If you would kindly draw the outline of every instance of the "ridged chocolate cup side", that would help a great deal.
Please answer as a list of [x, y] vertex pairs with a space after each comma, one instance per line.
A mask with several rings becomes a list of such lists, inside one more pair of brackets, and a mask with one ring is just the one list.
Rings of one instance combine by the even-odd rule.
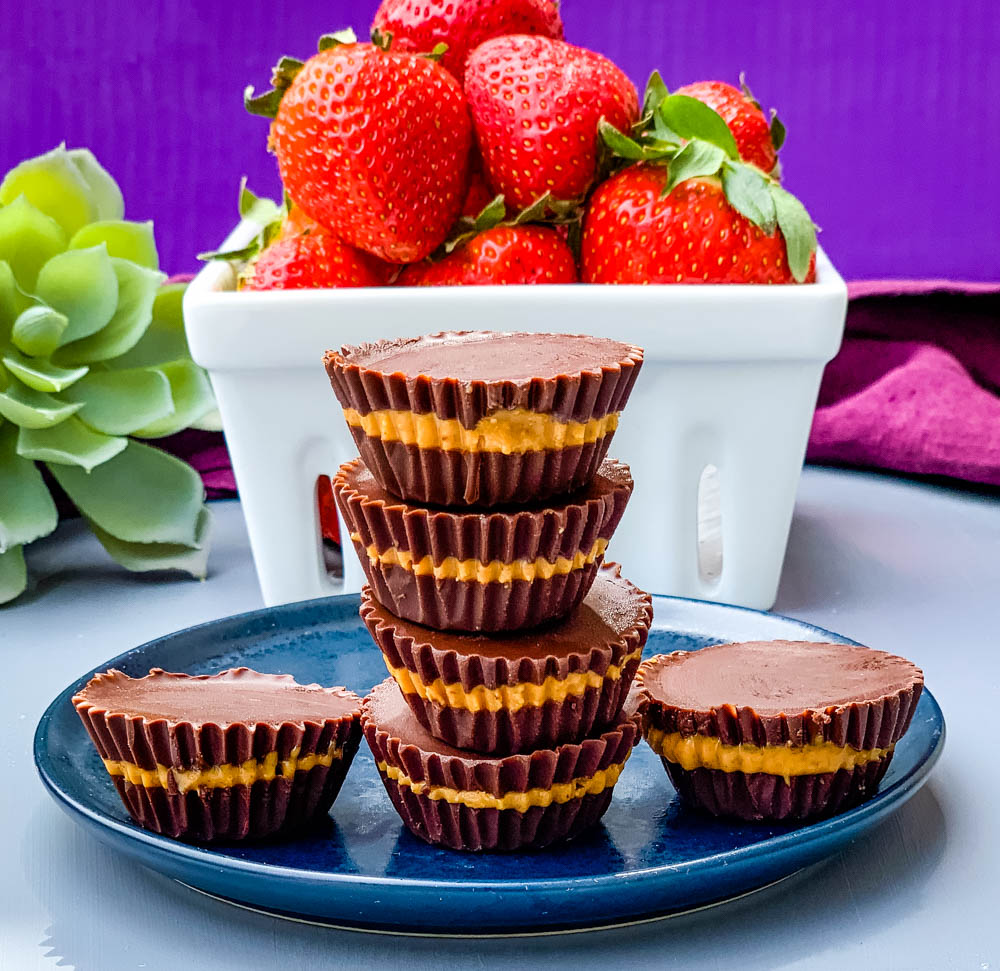
[[[435, 631], [420, 629], [421, 638], [405, 633], [377, 603], [370, 586], [363, 589], [360, 615], [391, 670], [406, 670], [426, 686], [439, 681], [470, 692], [481, 686], [490, 690], [527, 685], [542, 685], [549, 678], [558, 684], [572, 675], [593, 673], [602, 679], [601, 684], [544, 704], [494, 710], [446, 705], [409, 690], [402, 695], [419, 721], [435, 737], [456, 748], [495, 755], [504, 755], [574, 741], [616, 720], [631, 687], [652, 620], [652, 598], [621, 578], [617, 564], [605, 564], [602, 568], [615, 576], [638, 601], [635, 623], [617, 637], [597, 643], [581, 644], [579, 650], [557, 656], [524, 653], [516, 658], [494, 657], [435, 647]], [[619, 670], [618, 677], [608, 677], [609, 667]]]
[[497, 632], [532, 627], [568, 614], [588, 593], [604, 554], [579, 569], [545, 579], [483, 582], [419, 575], [398, 565], [373, 563], [367, 551], [403, 550], [417, 563], [428, 556], [436, 566], [451, 558], [482, 563], [549, 562], [591, 552], [598, 541], [610, 541], [620, 521], [632, 491], [632, 479], [625, 464], [606, 460], [589, 486], [558, 504], [512, 511], [458, 512], [412, 505], [365, 487], [364, 466], [360, 459], [345, 464], [332, 481], [333, 492], [361, 562], [376, 599], [396, 615], [436, 629]]
[[[278, 777], [246, 785], [196, 787], [181, 793], [172, 775], [167, 788], [136, 785], [119, 776], [112, 777], [124, 805], [139, 826], [175, 838], [200, 842], [259, 838], [295, 828], [329, 810], [341, 787], [360, 742], [360, 697], [344, 688], [326, 689], [316, 688], [357, 704], [350, 714], [318, 721], [218, 724], [211, 722], [147, 718], [141, 714], [112, 711], [88, 701], [83, 691], [73, 698], [74, 705], [101, 759], [131, 764], [143, 770], [156, 770], [159, 765], [182, 772], [224, 765], [240, 766], [251, 760], [262, 761], [275, 752], [279, 764], [289, 759], [326, 754], [332, 747], [342, 752], [328, 767], [321, 764], [297, 772], [289, 779]], [[121, 675], [114, 671], [94, 677], [91, 684], [101, 678]], [[273, 675], [275, 680], [293, 682], [291, 676]], [[249, 669], [235, 669], [219, 675], [238, 674]], [[164, 674], [159, 668], [149, 673]]]
[[[378, 368], [378, 358], [383, 349], [419, 348], [423, 340], [477, 336], [475, 331], [432, 334], [425, 338], [404, 338], [342, 347], [340, 351], [326, 351], [324, 365], [341, 406], [365, 415], [374, 411], [403, 410], [423, 414], [432, 413], [445, 420], [456, 419], [466, 428], [473, 428], [483, 418], [498, 410], [523, 409], [552, 416], [562, 422], [583, 422], [623, 410], [643, 361], [643, 349], [616, 341], [589, 338], [602, 360], [594, 360], [592, 367], [549, 377], [520, 380], [459, 380], [447, 377], [435, 379], [421, 373], [411, 377], [398, 371], [383, 371]], [[496, 340], [501, 353], [504, 340], [532, 335], [500, 332], [483, 336]], [[578, 335], [552, 334], [553, 340], [578, 340]]]
[[490, 508], [503, 505], [536, 503], [577, 490], [590, 481], [607, 455], [614, 433], [609, 433], [593, 442], [559, 449], [538, 450], [507, 454], [496, 452], [475, 453], [419, 447], [369, 436], [360, 429], [352, 426], [351, 431], [362, 458], [385, 489], [410, 501], [445, 507]]
[[[386, 791], [407, 828], [427, 842], [467, 851], [510, 851], [541, 847], [576, 835], [599, 820], [610, 803], [613, 784], [598, 793], [544, 806], [533, 806], [522, 812], [514, 809], [478, 808], [429, 797], [391, 779], [383, 766], [396, 768], [412, 781], [429, 787], [485, 793], [498, 798], [532, 790], [551, 790], [553, 786], [587, 778], [627, 760], [639, 738], [639, 720], [621, 715], [614, 727], [583, 741], [500, 758], [485, 758], [447, 748], [428, 749], [401, 738], [379, 725], [371, 710], [371, 694], [363, 706], [361, 721], [363, 732], [380, 771]], [[390, 678], [372, 691], [398, 690]]]
[[639, 657], [626, 663], [621, 678], [604, 680], [600, 688], [590, 688], [561, 702], [549, 702], [540, 706], [525, 706], [517, 710], [477, 711], [446, 706], [411, 694], [404, 695], [416, 717], [431, 734], [454, 747], [494, 755], [529, 752], [539, 747], [549, 747], [578, 740], [615, 722], [622, 708], [639, 662]]
[[[787, 747], [826, 742], [860, 751], [891, 749], [908, 730], [922, 690], [923, 674], [913, 665], [913, 683], [874, 699], [829, 706], [818, 696], [815, 707], [792, 713], [760, 714], [751, 707], [728, 704], [705, 711], [675, 706], [657, 698], [647, 685], [651, 670], [670, 659], [670, 655], [658, 655], [641, 664], [636, 677], [638, 708], [646, 738], [652, 729], [668, 734], [717, 738], [726, 746], [738, 745]], [[769, 773], [728, 772], [702, 767], [688, 770], [662, 756], [661, 760], [679, 795], [692, 805], [719, 816], [730, 816], [749, 821], [792, 821], [810, 819], [839, 812], [873, 796], [891, 761], [892, 752], [850, 769], [786, 777]]]
[[524, 813], [508, 810], [476, 809], [414, 794], [412, 790], [398, 785], [383, 777], [383, 784], [395, 809], [410, 832], [427, 843], [465, 852], [512, 852], [545, 848], [554, 843], [572, 839], [598, 823], [610, 805], [613, 793], [611, 787], [598, 794], [544, 807], [533, 807]]
[[737, 818], [753, 822], [797, 822], [835, 814], [859, 804], [874, 795], [891, 762], [892, 753], [882, 758], [853, 768], [830, 773], [784, 777], [763, 773], [728, 772], [703, 768], [686, 770], [664, 758], [661, 760], [676, 790], [686, 802], [713, 815]]

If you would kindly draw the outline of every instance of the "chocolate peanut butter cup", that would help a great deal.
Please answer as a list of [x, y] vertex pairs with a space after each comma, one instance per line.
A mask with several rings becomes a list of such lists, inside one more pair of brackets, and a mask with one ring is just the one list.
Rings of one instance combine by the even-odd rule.
[[580, 488], [590, 480], [602, 462], [641, 365], [642, 349], [604, 338], [551, 334], [453, 332], [415, 338], [384, 341], [326, 352], [324, 363], [364, 462], [385, 490], [409, 500], [443, 506], [494, 506], [509, 503], [531, 503]]
[[435, 737], [456, 748], [499, 756], [577, 740], [616, 721], [638, 667], [652, 618], [652, 598], [621, 577], [616, 564], [604, 564], [580, 605], [567, 618], [532, 630], [495, 635], [438, 631], [397, 617], [378, 602], [368, 586], [362, 593], [361, 616], [418, 721]]
[[919, 668], [903, 658], [857, 645], [775, 641], [717, 645], [696, 651], [655, 656], [642, 664], [636, 678], [644, 736], [662, 761], [678, 793], [690, 803], [716, 815], [768, 821], [801, 820], [839, 812], [873, 795], [889, 766], [895, 746], [909, 726], [922, 689], [923, 675]]
[[167, 836], [199, 842], [259, 838], [291, 830], [328, 811], [340, 789], [360, 741], [360, 698], [346, 689], [297, 684], [290, 675], [261, 674], [242, 667], [207, 676], [192, 676], [153, 669], [148, 676], [134, 679], [115, 669], [95, 676], [72, 700], [131, 817], [142, 827]]
[[467, 851], [508, 851], [539, 848], [577, 835], [598, 822], [610, 804], [613, 788], [640, 735], [637, 719], [620, 714], [613, 727], [579, 742], [501, 758], [486, 758], [449, 746], [429, 734], [407, 705], [391, 677], [374, 688], [363, 704], [362, 726], [387, 792], [405, 825], [418, 837], [430, 843]]
[[527, 508], [475, 512], [442, 510], [408, 504], [385, 492], [360, 459], [344, 464], [332, 481], [333, 492], [376, 600], [397, 616], [437, 629], [496, 632], [535, 626], [568, 614], [588, 594], [633, 489], [628, 466], [607, 459], [587, 486], [565, 499]]

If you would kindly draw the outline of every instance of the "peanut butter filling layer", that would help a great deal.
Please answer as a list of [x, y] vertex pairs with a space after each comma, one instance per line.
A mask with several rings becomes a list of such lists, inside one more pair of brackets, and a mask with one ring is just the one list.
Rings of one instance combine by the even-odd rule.
[[[449, 579], [482, 583], [510, 583], [517, 580], [531, 581], [565, 575], [594, 563], [607, 550], [608, 540], [599, 538], [588, 551], [579, 551], [571, 558], [559, 557], [553, 562], [540, 557], [534, 560], [521, 559], [508, 562], [497, 560], [486, 562], [474, 559], [460, 560], [452, 555], [437, 564], [429, 554], [415, 561], [411, 552], [393, 547], [380, 552], [374, 544], [367, 547], [367, 555], [374, 566], [388, 567], [397, 566], [419, 576], [432, 576], [436, 579]], [[361, 543], [361, 536], [357, 533], [351, 533], [351, 541]]]
[[462, 804], [474, 809], [514, 810], [522, 813], [533, 807], [546, 807], [553, 804], [561, 804], [590, 795], [595, 795], [616, 784], [625, 762], [611, 765], [591, 776], [578, 778], [566, 783], [557, 783], [548, 788], [535, 788], [522, 792], [510, 792], [498, 797], [487, 792], [457, 789], [437, 786], [412, 780], [398, 767], [379, 761], [377, 765], [380, 772], [399, 786], [411, 789], [413, 793], [434, 800], [443, 800], [453, 804]]
[[456, 419], [444, 419], [432, 413], [417, 413], [406, 410], [382, 410], [363, 415], [353, 408], [345, 408], [344, 415], [349, 426], [360, 429], [370, 437], [420, 448], [474, 453], [493, 452], [508, 454], [567, 448], [592, 443], [615, 431], [620, 416], [616, 412], [584, 422], [560, 422], [552, 416], [520, 408], [498, 411], [481, 419], [474, 428], [466, 428]]
[[683, 736], [679, 733], [667, 733], [655, 728], [649, 728], [646, 733], [647, 742], [656, 753], [688, 771], [701, 768], [726, 772], [761, 773], [783, 777], [787, 783], [794, 776], [832, 773], [844, 769], [850, 770], [884, 758], [892, 753], [894, 746], [883, 749], [860, 750], [826, 741], [813, 742], [803, 746], [768, 745], [758, 746], [750, 744], [726, 745], [719, 738], [701, 735]]
[[333, 746], [324, 753], [315, 753], [299, 757], [299, 749], [293, 749], [288, 758], [278, 763], [278, 752], [271, 752], [262, 760], [251, 759], [241, 764], [227, 764], [184, 770], [159, 764], [152, 770], [143, 769], [134, 763], [104, 759], [104, 764], [111, 777], [122, 777], [131, 784], [148, 788], [171, 788], [172, 780], [177, 791], [184, 793], [192, 789], [230, 787], [238, 785], [249, 786], [258, 781], [271, 781], [277, 777], [292, 779], [298, 771], [308, 771], [318, 766], [329, 766], [343, 755], [341, 747]]
[[515, 712], [525, 707], [539, 707], [549, 702], [562, 703], [569, 697], [583, 695], [589, 688], [599, 688], [607, 681], [619, 680], [625, 667], [631, 662], [640, 660], [642, 648], [624, 657], [620, 665], [610, 665], [603, 676], [593, 671], [573, 673], [564, 678], [547, 677], [541, 684], [526, 682], [494, 688], [478, 685], [468, 691], [459, 683], [446, 683], [440, 678], [429, 684], [424, 683], [417, 674], [404, 667], [398, 668], [387, 663], [387, 668], [404, 694], [417, 694], [422, 700], [453, 708], [494, 712], [504, 709]]

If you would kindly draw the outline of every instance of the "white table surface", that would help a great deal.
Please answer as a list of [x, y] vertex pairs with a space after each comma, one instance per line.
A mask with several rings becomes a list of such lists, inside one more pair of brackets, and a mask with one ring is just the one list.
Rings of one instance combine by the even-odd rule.
[[629, 928], [569, 935], [484, 941], [415, 939], [331, 930], [248, 913], [204, 897], [111, 853], [70, 821], [45, 794], [30, 757], [33, 728], [45, 707], [70, 681], [107, 658], [169, 631], [261, 605], [238, 503], [214, 503], [216, 526], [209, 581], [151, 579], [128, 574], [110, 563], [78, 523], [69, 523], [29, 550], [29, 566], [39, 581], [34, 592], [0, 612], [0, 762], [7, 780], [0, 790], [0, 827], [7, 848], [0, 866], [0, 970], [56, 968], [96, 971], [127, 969], [312, 969], [471, 966], [602, 967], [712, 969], [904, 969], [1000, 971], [1000, 775], [993, 746], [1000, 712], [1000, 501], [987, 497], [868, 474], [806, 469], [802, 481], [776, 610], [827, 627], [920, 663], [948, 721], [948, 741], [931, 781], [899, 813], [838, 856], [755, 896], [696, 914]]

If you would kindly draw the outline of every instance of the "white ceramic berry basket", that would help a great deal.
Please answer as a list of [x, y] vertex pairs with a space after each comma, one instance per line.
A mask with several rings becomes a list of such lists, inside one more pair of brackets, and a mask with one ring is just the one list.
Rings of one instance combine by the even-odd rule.
[[[580, 333], [616, 338], [645, 348], [645, 364], [608, 453], [631, 464], [636, 489], [608, 553], [638, 585], [653, 592], [768, 609], [775, 600], [799, 477], [822, 371], [841, 343], [847, 304], [846, 284], [821, 250], [814, 285], [547, 286], [234, 292], [235, 275], [228, 263], [209, 264], [190, 285], [184, 301], [187, 334], [194, 359], [209, 371], [223, 420], [263, 596], [268, 606], [360, 589], [364, 575], [351, 549], [345, 550], [343, 580], [333, 580], [325, 567], [316, 500], [317, 476], [331, 474], [357, 452], [321, 362], [324, 350], [358, 342], [443, 331], [472, 329]], [[241, 224], [223, 246], [238, 247], [254, 236], [254, 226]]]

